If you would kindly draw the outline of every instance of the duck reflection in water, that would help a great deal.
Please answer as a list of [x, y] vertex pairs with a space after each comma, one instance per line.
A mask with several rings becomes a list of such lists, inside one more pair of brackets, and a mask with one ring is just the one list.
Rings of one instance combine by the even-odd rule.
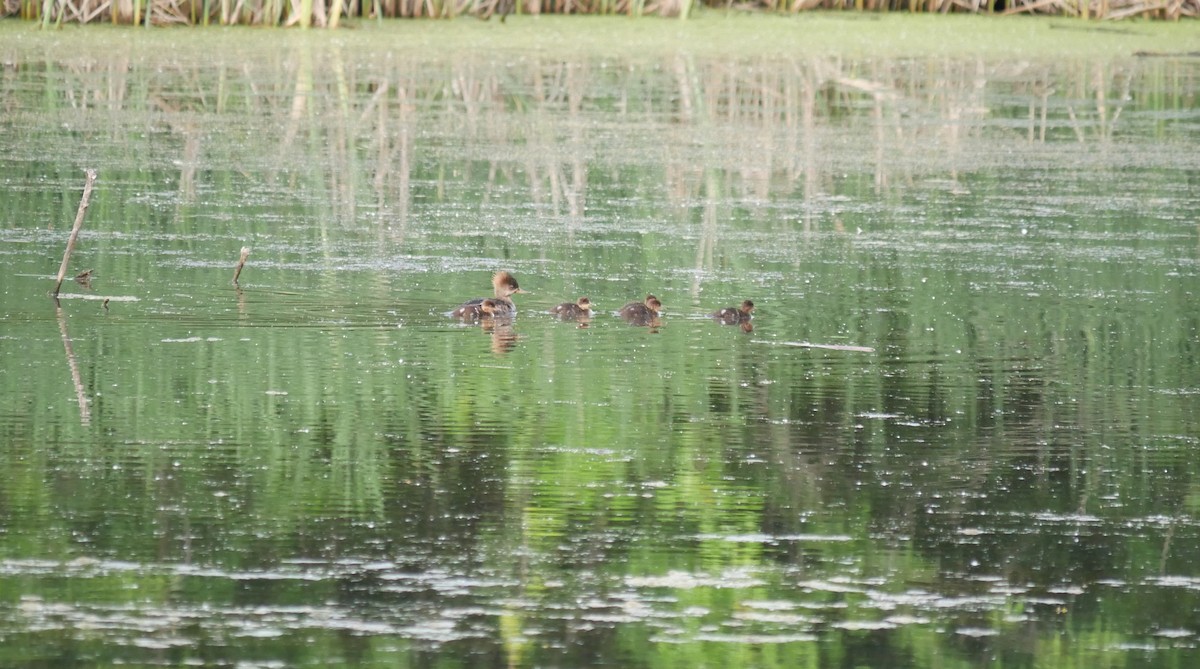
[[751, 300], [746, 300], [738, 307], [726, 307], [710, 314], [712, 318], [726, 325], [739, 325], [742, 331], [748, 333], [753, 331], [753, 327], [751, 321], [755, 306]]
[[662, 304], [658, 298], [653, 295], [648, 295], [643, 302], [632, 302], [625, 305], [618, 311], [618, 315], [631, 325], [657, 327], [661, 325], [659, 318], [662, 308]]
[[581, 297], [574, 303], [567, 302], [560, 304], [549, 310], [550, 314], [558, 316], [562, 321], [574, 321], [578, 323], [580, 327], [588, 327], [592, 313], [592, 304], [589, 297]]
[[513, 318], [511, 313], [506, 314], [501, 312], [496, 300], [489, 298], [484, 298], [477, 304], [465, 304], [454, 311], [452, 315], [467, 323], [478, 323], [483, 331], [491, 335], [493, 353], [501, 354], [512, 350], [515, 346], [518, 338], [513, 327]]
[[504, 354], [514, 349], [518, 341], [518, 336], [513, 327], [513, 318], [502, 314], [480, 320], [480, 325], [483, 331], [489, 333], [491, 337], [491, 350], [493, 354]]

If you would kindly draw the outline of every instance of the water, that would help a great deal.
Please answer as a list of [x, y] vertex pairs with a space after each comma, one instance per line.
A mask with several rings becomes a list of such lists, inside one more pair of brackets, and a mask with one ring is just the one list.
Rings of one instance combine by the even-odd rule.
[[[210, 33], [166, 51], [161, 30], [130, 47], [123, 34], [88, 31], [86, 52], [53, 48], [55, 36], [3, 39], [0, 193], [0, 663], [9, 666], [879, 666], [1186, 666], [1197, 660], [1198, 430], [1198, 242], [1197, 60], [1112, 54], [1050, 59], [715, 55], [701, 46], [632, 55], [547, 53], [542, 44], [432, 53], [396, 45], [399, 27], [317, 37]], [[444, 315], [465, 299], [486, 295], [495, 270], [513, 270], [525, 290], [511, 325], [460, 324]], [[59, 304], [48, 298], [87, 166], [101, 173], [70, 273], [94, 269], [90, 285], [67, 281]], [[651, 292], [666, 304], [660, 327], [630, 327], [611, 313]], [[545, 310], [587, 294], [599, 307], [586, 327], [553, 319]], [[759, 305], [750, 331], [713, 322], [706, 314], [749, 298]], [[238, 288], [230, 282], [240, 247], [253, 248]]]

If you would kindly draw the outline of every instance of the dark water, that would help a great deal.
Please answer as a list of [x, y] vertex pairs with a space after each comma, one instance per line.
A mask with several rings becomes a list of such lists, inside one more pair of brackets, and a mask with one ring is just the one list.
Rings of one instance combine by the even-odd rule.
[[[148, 47], [52, 49], [26, 35], [0, 45], [0, 603], [0, 666], [953, 667], [1182, 667], [1200, 660], [1200, 472], [1195, 454], [1200, 438], [1200, 151], [1200, 62], [1193, 58], [965, 59], [729, 58], [684, 53], [607, 56], [465, 50], [452, 58], [389, 49], [376, 32], [335, 41], [223, 37], [205, 56]], [[464, 299], [486, 295], [496, 269], [512, 270], [526, 290], [513, 323], [462, 325], [445, 315]], [[48, 298], [88, 166], [101, 174], [69, 274], [94, 269], [90, 285], [67, 281], [60, 304]], [[630, 327], [611, 313], [651, 292], [666, 304], [659, 327]], [[759, 305], [750, 331], [713, 322], [706, 314], [749, 298]], [[585, 294], [600, 306], [588, 324], [559, 322], [544, 311]], [[237, 289], [229, 281], [241, 246], [253, 248]]]

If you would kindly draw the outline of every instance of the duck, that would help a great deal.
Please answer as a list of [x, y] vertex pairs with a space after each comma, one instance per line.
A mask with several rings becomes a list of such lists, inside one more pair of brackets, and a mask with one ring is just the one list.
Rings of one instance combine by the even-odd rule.
[[495, 300], [491, 298], [484, 298], [479, 303], [471, 302], [467, 303], [461, 306], [452, 312], [451, 316], [461, 320], [471, 322], [495, 318], [497, 310], [497, 304]]
[[656, 323], [662, 308], [662, 302], [653, 294], [647, 296], [643, 302], [632, 302], [625, 305], [618, 311], [618, 315], [632, 325], [646, 326]]
[[567, 302], [558, 305], [550, 309], [548, 313], [559, 316], [563, 320], [570, 320], [585, 319], [591, 317], [592, 304], [589, 298], [585, 296], [579, 298], [575, 303]]
[[75, 281], [86, 288], [91, 288], [91, 281], [94, 276], [94, 269], [88, 269], [77, 274], [74, 278]]
[[470, 300], [462, 305], [451, 314], [455, 317], [462, 317], [459, 313], [482, 304], [486, 299], [490, 299], [493, 303], [492, 316], [508, 316], [516, 313], [516, 308], [510, 296], [514, 294], [529, 292], [521, 289], [512, 274], [506, 271], [499, 271], [494, 274], [492, 280], [494, 294], [492, 298], [477, 298]]
[[751, 300], [744, 300], [739, 307], [726, 307], [712, 313], [710, 317], [727, 325], [731, 325], [747, 323], [751, 320], [755, 305]]

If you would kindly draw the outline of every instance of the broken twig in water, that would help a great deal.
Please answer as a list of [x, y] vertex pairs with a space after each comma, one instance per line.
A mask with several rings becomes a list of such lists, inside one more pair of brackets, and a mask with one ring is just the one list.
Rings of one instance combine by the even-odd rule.
[[84, 188], [77, 214], [59, 270], [53, 295], [57, 298], [68, 267], [70, 257], [83, 222], [89, 203], [92, 190], [97, 175], [94, 169], [85, 169], [86, 179]]
[[240, 257], [235, 270], [232, 282], [236, 287], [239, 283], [239, 277], [250, 253], [250, 247], [242, 247], [240, 253]]

